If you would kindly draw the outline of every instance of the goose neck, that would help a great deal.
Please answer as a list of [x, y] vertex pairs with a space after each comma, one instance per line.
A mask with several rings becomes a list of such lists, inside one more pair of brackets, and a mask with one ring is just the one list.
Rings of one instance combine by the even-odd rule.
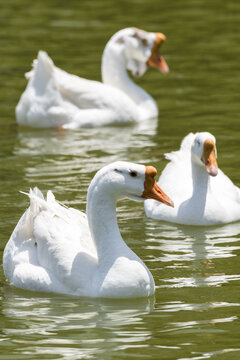
[[103, 257], [112, 258], [115, 254], [119, 253], [121, 249], [127, 247], [121, 236], [117, 222], [116, 209], [116, 199], [112, 196], [106, 192], [102, 192], [100, 187], [96, 186], [94, 189], [90, 188], [88, 192], [87, 207], [87, 214], [89, 226], [91, 233], [93, 239], [97, 250], [99, 260]]
[[196, 163], [196, 161], [192, 159], [192, 172], [193, 188], [193, 192], [192, 196], [193, 198], [197, 197], [199, 201], [206, 203], [206, 198], [209, 186], [209, 175], [206, 170], [205, 167], [200, 164]]
[[103, 83], [107, 84], [119, 89], [131, 99], [139, 109], [139, 113], [143, 118], [150, 117], [157, 117], [158, 113], [157, 105], [151, 96], [145, 91], [133, 82], [129, 76], [126, 69], [127, 65], [126, 63], [127, 61], [124, 52], [124, 48], [119, 48], [114, 44], [110, 43], [107, 44], [102, 57], [102, 79]]

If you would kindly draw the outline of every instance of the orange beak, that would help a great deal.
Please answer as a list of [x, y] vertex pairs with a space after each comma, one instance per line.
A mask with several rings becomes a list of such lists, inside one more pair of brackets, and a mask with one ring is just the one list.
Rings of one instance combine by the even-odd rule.
[[151, 55], [147, 61], [147, 65], [150, 66], [157, 68], [160, 71], [165, 74], [166, 74], [169, 72], [169, 68], [165, 60], [161, 54], [159, 53], [159, 49], [160, 47], [166, 39], [166, 37], [164, 34], [160, 33], [156, 33], [155, 35], [155, 39]]
[[152, 199], [156, 200], [165, 204], [169, 206], [174, 207], [173, 201], [163, 192], [156, 182], [154, 178], [156, 176], [157, 172], [157, 171], [154, 167], [150, 166], [146, 166], [145, 175], [144, 190], [142, 194], [142, 198]]
[[202, 158], [201, 159], [202, 161], [205, 165], [207, 172], [212, 176], [216, 176], [218, 173], [218, 167], [216, 157], [215, 145], [213, 141], [214, 140], [208, 139], [204, 142]]

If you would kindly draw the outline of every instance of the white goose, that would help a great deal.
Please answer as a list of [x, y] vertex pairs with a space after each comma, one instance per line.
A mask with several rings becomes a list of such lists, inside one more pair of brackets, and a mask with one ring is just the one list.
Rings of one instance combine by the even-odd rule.
[[144, 205], [147, 217], [183, 224], [192, 225], [209, 225], [229, 223], [240, 220], [240, 189], [233, 184], [232, 181], [217, 167], [215, 137], [207, 132], [195, 133], [191, 133], [184, 138], [179, 151], [166, 154], [166, 158], [170, 161], [160, 176], [158, 183], [174, 200], [174, 209], [165, 208], [153, 200], [147, 200]]
[[134, 28], [126, 28], [114, 34], [105, 47], [102, 58], [102, 82], [87, 80], [68, 73], [54, 66], [53, 62], [44, 51], [40, 51], [37, 58], [34, 62], [34, 69], [26, 75], [30, 80], [16, 107], [16, 118], [19, 125], [37, 127], [53, 127], [76, 128], [94, 126], [100, 126], [117, 123], [138, 122], [158, 116], [157, 104], [150, 95], [138, 86], [129, 78], [127, 70], [131, 71], [134, 76], [141, 77], [150, 65], [164, 73], [168, 73], [168, 67], [164, 59], [159, 52], [159, 48], [165, 40], [164, 34], [148, 32]]
[[154, 293], [154, 281], [151, 274], [146, 266], [126, 244], [121, 237], [116, 218], [116, 201], [121, 198], [128, 197], [138, 201], [148, 198], [153, 198], [172, 206], [172, 202], [157, 185], [155, 179], [156, 169], [150, 166], [138, 165], [127, 162], [116, 162], [102, 168], [94, 177], [88, 189], [87, 202], [87, 215], [75, 209], [63, 207], [55, 199], [50, 190], [45, 201], [41, 192], [36, 188], [28, 194], [30, 198], [30, 205], [19, 221], [5, 248], [3, 258], [3, 266], [5, 274], [10, 283], [17, 287], [30, 290], [71, 294], [81, 296], [119, 298], [144, 297]]

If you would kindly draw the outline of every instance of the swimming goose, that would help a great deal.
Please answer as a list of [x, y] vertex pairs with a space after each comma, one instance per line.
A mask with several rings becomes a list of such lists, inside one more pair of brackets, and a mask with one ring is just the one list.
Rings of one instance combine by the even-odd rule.
[[240, 220], [240, 189], [234, 185], [230, 179], [218, 168], [217, 161], [216, 141], [214, 136], [207, 132], [200, 132], [195, 134], [191, 133], [184, 138], [179, 151], [169, 153], [165, 155], [170, 162], [163, 171], [159, 179], [158, 183], [174, 200], [174, 209], [170, 208], [165, 208], [153, 200], [148, 200], [144, 203], [146, 216], [156, 219], [164, 220], [181, 224], [194, 225], [209, 225], [229, 223]]
[[153, 198], [173, 207], [172, 201], [168, 197], [158, 186], [154, 178], [157, 170], [151, 166], [137, 165], [133, 163], [119, 161], [106, 166], [97, 172], [90, 184], [87, 196], [87, 215], [80, 211], [60, 205], [55, 199], [51, 191], [47, 192], [46, 201], [41, 192], [36, 188], [29, 193], [30, 205], [19, 221], [4, 250], [3, 261], [4, 273], [11, 284], [17, 287], [29, 290], [70, 294], [80, 296], [112, 298], [128, 298], [149, 296], [154, 293], [154, 280], [149, 270], [141, 260], [126, 244], [122, 238], [118, 227], [116, 213], [116, 200], [126, 197], [138, 201]]
[[103, 126], [103, 125], [143, 121], [158, 116], [157, 104], [149, 94], [133, 82], [128, 75], [127, 70], [137, 77], [142, 76], [150, 65], [164, 73], [168, 73], [168, 65], [158, 51], [165, 39], [165, 34], [148, 32], [135, 28], [125, 28], [113, 35], [105, 47], [102, 58], [102, 82], [84, 79], [66, 72], [56, 67], [46, 52], [39, 51], [37, 60], [34, 61], [33, 70], [26, 75], [29, 80], [27, 86], [16, 107], [16, 118], [19, 125], [35, 127], [61, 127], [71, 129], [86, 127]]

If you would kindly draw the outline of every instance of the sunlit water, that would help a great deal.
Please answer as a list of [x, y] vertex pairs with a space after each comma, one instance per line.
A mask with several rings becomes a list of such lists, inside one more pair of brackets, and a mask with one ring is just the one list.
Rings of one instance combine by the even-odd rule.
[[[211, 131], [217, 138], [219, 167], [240, 187], [239, 160], [240, 156], [239, 135], [240, 86], [239, 41], [240, 4], [235, 1], [183, 1], [159, 2], [151, 0], [135, 0], [109, 2], [105, 0], [79, 1], [51, 1], [10, 0], [1, 5], [0, 22], [0, 83], [0, 145], [1, 191], [0, 256], [17, 221], [28, 205], [27, 197], [19, 193], [37, 185], [42, 190], [52, 189], [59, 201], [85, 211], [87, 187], [95, 172], [104, 165], [119, 159], [154, 165], [160, 172], [166, 164], [163, 154], [172, 150], [177, 150], [183, 137], [191, 131]], [[205, 359], [238, 360], [240, 356], [240, 264], [240, 223], [214, 227], [197, 227], [181, 226], [147, 219], [144, 215], [143, 204], [125, 200], [118, 203], [118, 220], [122, 235], [128, 244], [145, 262], [153, 274], [156, 285], [156, 294], [153, 298], [127, 301], [95, 300], [27, 292], [9, 287], [1, 270], [0, 277], [0, 359], [67, 359], [122, 359], [195, 360]], [[26, 84], [23, 74], [28, 70], [39, 49], [47, 50], [58, 66], [70, 72], [92, 79], [100, 80], [100, 58], [105, 43], [114, 32], [126, 26], [136, 26], [147, 30], [164, 32], [168, 39], [162, 50], [172, 71], [166, 77], [150, 69], [142, 79], [136, 80], [157, 100], [160, 111], [159, 120], [146, 122], [141, 126], [112, 127], [68, 132], [45, 130], [20, 129], [15, 125], [14, 108]]]

